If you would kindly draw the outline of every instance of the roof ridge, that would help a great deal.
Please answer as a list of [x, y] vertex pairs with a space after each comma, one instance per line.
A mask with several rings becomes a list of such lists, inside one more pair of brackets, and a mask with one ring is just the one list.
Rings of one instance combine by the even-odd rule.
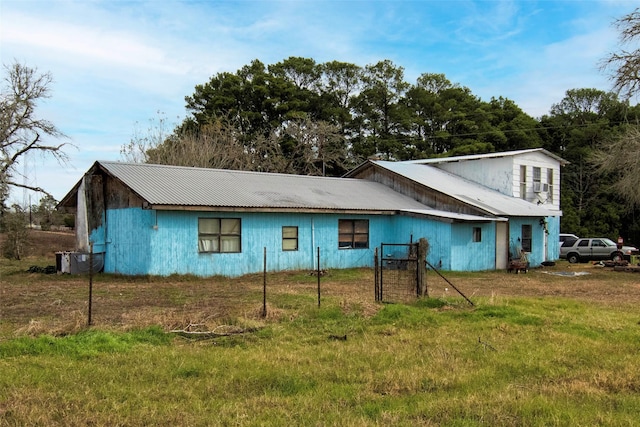
[[346, 179], [352, 180], [355, 178], [328, 177], [326, 176], [310, 175], [290, 174], [281, 172], [247, 171], [248, 170], [230, 169], [216, 168], [196, 167], [176, 165], [169, 165], [150, 163], [124, 162], [115, 161], [96, 161], [102, 165], [110, 165], [143, 167], [156, 168], [161, 168], [181, 170], [197, 170], [210, 172], [235, 173], [243, 174], [268, 175], [283, 177], [291, 177], [315, 179], [319, 178], [324, 180], [335, 179], [345, 180]]

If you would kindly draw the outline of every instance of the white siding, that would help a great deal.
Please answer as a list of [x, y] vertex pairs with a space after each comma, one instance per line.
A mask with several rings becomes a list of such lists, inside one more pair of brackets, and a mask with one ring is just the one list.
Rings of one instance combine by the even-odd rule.
[[[539, 152], [534, 152], [530, 153], [525, 153], [514, 157], [513, 171], [514, 177], [514, 184], [513, 189], [514, 193], [514, 197], [520, 197], [519, 183], [520, 181], [520, 166], [524, 164], [527, 168], [527, 193], [525, 199], [530, 202], [535, 203], [555, 211], [559, 210], [560, 165], [558, 161]], [[553, 184], [551, 202], [547, 193], [542, 191], [537, 193], [533, 191], [533, 167], [539, 167], [541, 171], [541, 185], [549, 184], [547, 170], [553, 169], [554, 184]]]
[[[520, 192], [520, 165], [526, 166], [526, 180], [527, 188], [524, 200], [540, 205], [552, 211], [559, 211], [560, 183], [560, 162], [540, 152], [527, 152], [510, 156], [491, 158], [482, 158], [453, 162], [445, 162], [433, 165], [441, 169], [481, 184], [511, 197], [522, 198]], [[551, 198], [544, 192], [534, 193], [533, 182], [533, 167], [541, 168], [541, 185], [549, 184], [547, 170], [553, 168], [553, 182]]]
[[514, 177], [512, 173], [513, 157], [502, 157], [500, 158], [491, 158], [453, 162], [448, 162], [435, 165], [439, 168], [483, 185], [508, 196], [513, 196]]

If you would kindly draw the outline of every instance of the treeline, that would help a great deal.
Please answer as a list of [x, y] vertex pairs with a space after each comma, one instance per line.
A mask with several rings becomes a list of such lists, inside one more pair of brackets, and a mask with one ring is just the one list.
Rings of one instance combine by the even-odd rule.
[[638, 124], [640, 108], [620, 100], [614, 93], [588, 88], [571, 90], [541, 118], [533, 118], [521, 110], [512, 100], [499, 96], [484, 102], [468, 88], [449, 81], [444, 74], [423, 73], [414, 83], [406, 82], [403, 68], [387, 60], [363, 67], [343, 62], [317, 63], [311, 58], [292, 57], [268, 66], [257, 60], [233, 73], [217, 73], [208, 82], [196, 86], [193, 94], [185, 98], [189, 116], [174, 129], [167, 131], [163, 120], [148, 132], [135, 136], [123, 150], [127, 159], [155, 163], [302, 174], [339, 176], [370, 156], [390, 160], [404, 160], [542, 147], [570, 161], [561, 173], [562, 230], [582, 235], [627, 236], [640, 244], [638, 209], [628, 209], [609, 187], [616, 171], [597, 175], [592, 159], [595, 152], [625, 133], [628, 126]]

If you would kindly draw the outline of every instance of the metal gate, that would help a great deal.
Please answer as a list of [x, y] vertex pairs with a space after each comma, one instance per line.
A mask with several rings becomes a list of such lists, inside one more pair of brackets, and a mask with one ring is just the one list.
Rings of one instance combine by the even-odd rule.
[[420, 262], [419, 249], [418, 243], [398, 244], [388, 244], [382, 243], [378, 254], [376, 252], [375, 297], [376, 301], [383, 302], [405, 302], [413, 300], [421, 296], [422, 290], [422, 272], [424, 265]]

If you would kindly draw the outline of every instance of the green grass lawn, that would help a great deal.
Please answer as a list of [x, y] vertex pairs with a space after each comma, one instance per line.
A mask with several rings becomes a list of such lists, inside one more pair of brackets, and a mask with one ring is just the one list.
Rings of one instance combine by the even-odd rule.
[[[640, 419], [640, 317], [635, 305], [612, 306], [562, 297], [474, 297], [475, 308], [458, 298], [432, 298], [405, 305], [398, 304], [367, 306], [338, 297], [326, 297], [318, 309], [311, 294], [282, 293], [270, 296], [269, 308], [279, 315], [262, 320], [240, 316], [226, 320], [248, 332], [203, 339], [184, 338], [157, 326], [129, 330], [95, 327], [56, 336], [47, 334], [6, 336], [0, 340], [0, 426], [48, 425], [81, 426], [335, 425], [434, 426], [634, 426]], [[280, 279], [312, 284], [314, 280], [292, 275]], [[344, 280], [358, 280], [359, 272], [345, 272]], [[184, 296], [170, 295], [182, 305]]]
[[447, 309], [427, 308], [426, 304], [386, 306], [371, 318], [344, 314], [336, 305], [301, 312], [295, 319], [272, 324], [252, 333], [197, 341], [173, 337], [157, 328], [117, 333], [93, 330], [63, 337], [20, 337], [0, 343], [0, 412], [2, 425], [411, 425], [635, 425], [640, 411], [640, 369], [638, 322], [635, 313], [599, 309], [565, 301], [506, 300], [499, 306], [481, 301], [476, 309], [458, 308]]

